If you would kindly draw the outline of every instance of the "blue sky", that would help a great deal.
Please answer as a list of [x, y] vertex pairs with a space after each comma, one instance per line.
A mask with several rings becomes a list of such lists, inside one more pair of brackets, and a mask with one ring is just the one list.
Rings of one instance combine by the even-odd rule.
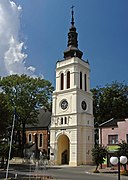
[[128, 15], [128, 0], [34, 0], [15, 0], [16, 3], [22, 6], [21, 20], [20, 37], [27, 47], [24, 51], [28, 56], [25, 63], [29, 66], [31, 65], [36, 68], [36, 74], [43, 74], [45, 79], [47, 79], [55, 85], [55, 71], [56, 61], [63, 59], [63, 52], [67, 46], [67, 34], [70, 26], [71, 16], [71, 11], [70, 7], [74, 4], [75, 18], [75, 25], [77, 29], [78, 35], [78, 39], [79, 49], [84, 52], [83, 59], [88, 59], [90, 64], [91, 72], [91, 88], [98, 86], [103, 86], [106, 84], [116, 80], [120, 82], [125, 81], [128, 85], [128, 21], [127, 23]]

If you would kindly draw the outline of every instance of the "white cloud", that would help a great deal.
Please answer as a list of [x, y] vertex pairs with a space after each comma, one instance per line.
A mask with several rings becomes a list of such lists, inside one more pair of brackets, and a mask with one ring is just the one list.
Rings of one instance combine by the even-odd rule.
[[35, 69], [34, 67], [30, 66], [31, 67], [26, 67], [26, 63], [25, 65], [27, 54], [23, 53], [24, 49], [24, 43], [19, 39], [20, 25], [20, 14], [22, 9], [21, 6], [16, 5], [15, 2], [14, 2], [10, 0], [0, 0], [0, 76], [5, 76], [13, 74], [21, 74], [34, 75]]

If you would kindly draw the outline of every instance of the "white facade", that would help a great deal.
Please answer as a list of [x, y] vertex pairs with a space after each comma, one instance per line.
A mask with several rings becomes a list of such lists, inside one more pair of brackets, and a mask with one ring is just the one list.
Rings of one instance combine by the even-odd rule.
[[50, 133], [50, 156], [51, 160], [54, 160], [55, 164], [67, 164], [75, 166], [82, 164], [88, 164], [92, 163], [92, 158], [91, 151], [93, 147], [94, 143], [94, 125], [93, 110], [93, 106], [92, 95], [90, 91], [90, 68], [88, 62], [84, 61], [77, 57], [73, 57], [60, 61], [58, 61], [56, 65], [56, 89], [53, 93], [52, 110], [51, 126]]

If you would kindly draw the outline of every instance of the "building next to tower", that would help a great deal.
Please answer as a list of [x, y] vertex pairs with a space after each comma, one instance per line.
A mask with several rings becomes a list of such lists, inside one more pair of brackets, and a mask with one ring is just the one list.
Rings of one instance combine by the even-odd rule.
[[82, 59], [83, 52], [78, 49], [78, 45], [76, 28], [74, 24], [74, 12], [72, 7], [71, 26], [68, 33], [68, 43], [67, 48], [64, 52], [64, 59], [60, 61], [57, 61], [56, 66], [56, 87], [53, 93], [51, 125], [50, 130], [50, 159], [54, 161], [55, 164], [59, 165], [64, 164], [68, 164], [71, 166], [75, 166], [83, 164], [88, 164], [92, 163], [92, 155], [91, 151], [94, 145], [94, 129], [93, 106], [93, 102], [92, 95], [90, 91], [90, 69], [88, 61]]

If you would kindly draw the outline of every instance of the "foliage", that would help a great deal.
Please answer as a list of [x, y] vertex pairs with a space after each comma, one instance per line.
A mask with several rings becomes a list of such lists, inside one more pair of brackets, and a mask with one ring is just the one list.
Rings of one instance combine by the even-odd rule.
[[121, 143], [118, 144], [119, 148], [118, 147], [119, 153], [119, 155], [122, 156], [122, 155], [127, 157], [128, 159], [128, 143], [127, 143], [123, 140], [122, 139]]
[[[1, 163], [1, 167], [4, 167], [4, 162], [6, 159], [6, 163], [7, 163], [9, 151], [10, 146], [9, 145], [7, 142], [8, 141], [2, 141], [1, 139], [0, 144], [0, 151]], [[11, 152], [10, 160], [12, 158], [14, 153], [16, 150], [16, 146], [14, 145], [12, 145]]]
[[95, 171], [99, 170], [98, 169], [98, 167], [100, 164], [101, 166], [104, 161], [105, 161], [104, 158], [106, 158], [107, 154], [107, 147], [106, 147], [102, 145], [96, 145], [92, 150], [92, 154], [94, 163], [96, 164], [96, 168]]
[[[0, 137], [3, 138], [7, 127], [9, 124], [10, 117], [11, 115], [10, 109], [9, 109], [6, 95], [1, 92], [0, 95]], [[5, 120], [6, 118], [6, 122]]]
[[[2, 157], [3, 156], [6, 160], [8, 157], [9, 149], [9, 145], [6, 143], [5, 143], [2, 145], [1, 143], [0, 148], [0, 157]], [[11, 153], [12, 151], [11, 156], [12, 159], [14, 152], [16, 149], [16, 147], [14, 146], [12, 146]]]
[[[119, 156], [126, 156], [128, 160], [128, 143], [126, 143], [123, 139], [122, 142], [118, 144], [119, 146], [117, 154]], [[127, 164], [122, 165], [124, 166], [124, 171], [127, 172], [126, 165]]]
[[[6, 98], [8, 103], [8, 107], [11, 113], [10, 119], [11, 125], [14, 113], [14, 109], [16, 109], [15, 114], [16, 120], [17, 120], [15, 124], [16, 130], [22, 132], [22, 141], [22, 148], [24, 147], [25, 141], [25, 128], [27, 124], [34, 124], [38, 122], [38, 120], [39, 108], [42, 107], [48, 109], [52, 108], [51, 107], [51, 100], [53, 89], [52, 85], [49, 81], [39, 78], [33, 78], [26, 75], [20, 75], [22, 76], [16, 75], [11, 75], [9, 76], [0, 78], [0, 87], [2, 91], [2, 93], [6, 95]], [[3, 120], [6, 121], [6, 118]]]
[[128, 176], [128, 170], [122, 170], [121, 173], [121, 175]]
[[93, 103], [95, 122], [98, 122], [98, 124], [102, 123], [107, 120], [113, 118], [124, 118], [128, 117], [128, 113], [127, 109], [128, 105], [128, 87], [126, 84], [115, 81], [110, 84], [108, 84], [104, 87], [98, 87], [94, 88], [91, 90], [93, 94]]

